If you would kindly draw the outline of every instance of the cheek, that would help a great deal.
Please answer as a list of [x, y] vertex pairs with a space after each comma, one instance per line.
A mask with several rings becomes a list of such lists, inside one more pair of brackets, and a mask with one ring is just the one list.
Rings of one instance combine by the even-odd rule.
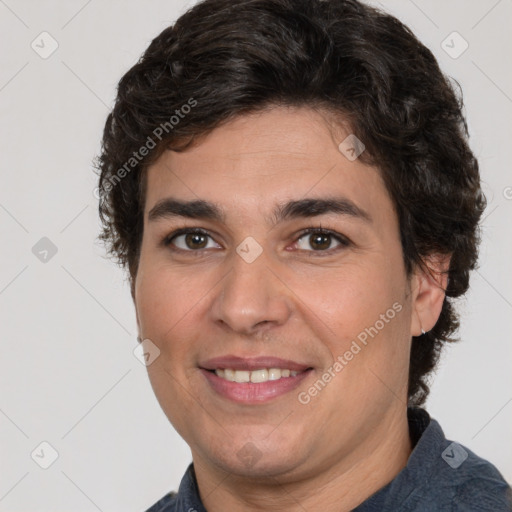
[[197, 316], [207, 297], [205, 293], [211, 286], [206, 287], [205, 281], [192, 272], [178, 270], [165, 265], [148, 265], [139, 276], [140, 280], [137, 284], [136, 303], [142, 337], [150, 339], [159, 349], [160, 353], [153, 363], [147, 367], [148, 376], [155, 395], [162, 409], [179, 434], [186, 440], [188, 439], [188, 411], [194, 410], [201, 397], [194, 386], [196, 376], [190, 379], [196, 371], [194, 355], [194, 341], [197, 337]]
[[152, 265], [150, 269], [143, 272], [137, 285], [136, 305], [142, 333], [146, 337], [158, 341], [162, 344], [175, 331], [181, 329], [202, 305], [208, 296], [208, 292], [213, 290], [215, 282], [210, 283], [207, 276], [197, 273], [189, 269], [183, 269], [162, 265]]
[[366, 265], [356, 262], [332, 270], [327, 274], [317, 271], [301, 281], [296, 281], [294, 285], [298, 291], [297, 295], [303, 299], [304, 304], [301, 308], [301, 314], [306, 317], [309, 324], [317, 326], [315, 334], [324, 346], [332, 362], [336, 361], [341, 356], [344, 361], [343, 376], [338, 381], [339, 385], [357, 388], [359, 393], [362, 387], [371, 388], [374, 384], [379, 386], [378, 378], [371, 374], [372, 369], [379, 374], [383, 374], [392, 381], [401, 381], [408, 364], [408, 349], [409, 305], [406, 299], [406, 283], [401, 265], [389, 259], [383, 258], [379, 261], [373, 261]]
[[394, 302], [402, 300], [403, 294], [398, 276], [394, 277], [391, 269], [384, 269], [373, 263], [364, 266], [357, 262], [330, 269], [317, 269], [301, 280], [295, 280], [293, 287], [297, 294], [314, 314], [323, 320], [325, 325], [337, 334], [341, 335], [340, 339], [351, 339], [356, 336], [367, 327], [371, 326], [392, 306]]

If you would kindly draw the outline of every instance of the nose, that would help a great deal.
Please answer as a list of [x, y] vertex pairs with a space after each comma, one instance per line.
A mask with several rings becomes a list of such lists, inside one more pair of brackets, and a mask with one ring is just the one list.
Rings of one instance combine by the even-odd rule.
[[237, 254], [233, 254], [233, 261], [231, 269], [222, 281], [211, 308], [211, 313], [215, 322], [239, 334], [246, 335], [255, 335], [257, 331], [285, 324], [291, 315], [292, 307], [292, 293], [280, 277], [279, 265], [266, 256], [265, 250], [257, 259], [249, 263]]

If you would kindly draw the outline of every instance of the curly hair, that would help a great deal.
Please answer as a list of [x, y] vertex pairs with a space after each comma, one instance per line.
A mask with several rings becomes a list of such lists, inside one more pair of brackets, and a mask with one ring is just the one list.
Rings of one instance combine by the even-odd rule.
[[432, 53], [397, 18], [355, 0], [202, 0], [153, 40], [141, 58], [119, 81], [116, 103], [105, 124], [101, 151], [96, 164], [99, 177], [99, 213], [103, 228], [98, 238], [105, 243], [109, 255], [128, 270], [133, 293], [142, 239], [146, 168], [168, 148], [182, 152], [216, 128], [235, 117], [278, 105], [318, 108], [348, 122], [353, 133], [365, 143], [366, 150], [360, 158], [378, 167], [397, 212], [405, 267], [408, 277], [417, 266], [428, 271], [427, 257], [434, 254], [451, 255], [445, 298], [439, 318], [432, 331], [412, 339], [408, 389], [409, 404], [423, 405], [429, 392], [428, 376], [436, 367], [444, 342], [453, 342], [460, 323], [453, 301], [468, 291], [470, 271], [476, 267], [480, 238], [479, 221], [487, 203], [481, 189], [478, 163], [467, 143], [468, 133], [460, 88], [442, 73]]

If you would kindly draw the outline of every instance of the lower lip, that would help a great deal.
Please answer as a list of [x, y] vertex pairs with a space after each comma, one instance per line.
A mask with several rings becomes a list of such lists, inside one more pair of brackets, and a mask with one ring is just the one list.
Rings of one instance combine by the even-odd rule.
[[219, 377], [213, 372], [201, 368], [201, 371], [213, 389], [222, 396], [236, 402], [246, 404], [253, 404], [264, 403], [290, 392], [299, 386], [300, 383], [310, 375], [312, 368], [304, 371], [295, 376], [285, 377], [275, 380], [258, 383], [242, 383], [232, 382]]

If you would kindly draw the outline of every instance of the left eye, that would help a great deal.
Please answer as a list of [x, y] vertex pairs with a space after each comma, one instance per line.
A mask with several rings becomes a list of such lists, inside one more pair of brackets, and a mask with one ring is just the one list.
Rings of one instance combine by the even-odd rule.
[[333, 245], [335, 243], [339, 246], [347, 246], [348, 242], [341, 237], [325, 231], [310, 231], [302, 235], [297, 241], [297, 248], [308, 251], [307, 245], [315, 251], [325, 251], [334, 248]]

